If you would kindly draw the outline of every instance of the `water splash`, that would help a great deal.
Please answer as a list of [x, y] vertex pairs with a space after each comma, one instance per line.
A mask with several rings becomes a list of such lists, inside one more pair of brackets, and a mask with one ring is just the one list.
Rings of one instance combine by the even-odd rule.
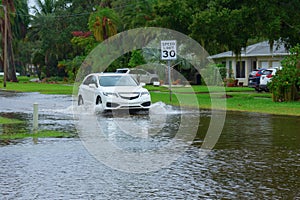
[[152, 104], [149, 111], [150, 114], [181, 114], [182, 112], [181, 110], [170, 105], [168, 105], [162, 102], [157, 102], [153, 104]]

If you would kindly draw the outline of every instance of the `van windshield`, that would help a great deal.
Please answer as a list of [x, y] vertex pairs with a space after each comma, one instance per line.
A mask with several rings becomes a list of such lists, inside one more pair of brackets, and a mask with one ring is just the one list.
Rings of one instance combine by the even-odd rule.
[[129, 70], [125, 69], [119, 69], [115, 72], [118, 73], [125, 73]]

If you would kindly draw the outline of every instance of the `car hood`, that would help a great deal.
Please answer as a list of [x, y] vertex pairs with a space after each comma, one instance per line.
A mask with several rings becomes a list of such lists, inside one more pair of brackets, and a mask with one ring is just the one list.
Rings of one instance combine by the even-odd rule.
[[119, 86], [117, 87], [103, 87], [100, 89], [104, 92], [123, 93], [128, 93], [147, 92], [148, 90], [140, 86]]

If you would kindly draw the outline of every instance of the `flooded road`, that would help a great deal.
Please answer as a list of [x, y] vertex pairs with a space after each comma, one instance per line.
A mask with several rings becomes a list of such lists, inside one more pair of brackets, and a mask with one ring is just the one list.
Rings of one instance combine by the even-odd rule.
[[[201, 111], [198, 131], [192, 144], [176, 159], [170, 164], [159, 170], [145, 173], [130, 173], [119, 171], [100, 161], [86, 147], [79, 137], [69, 138], [39, 138], [36, 144], [30, 138], [13, 142], [8, 145], [0, 145], [0, 199], [300, 199], [300, 136], [299, 132], [300, 118], [296, 117], [277, 116], [252, 113], [228, 112], [224, 128], [216, 146], [204, 158], [198, 155], [212, 115], [209, 111]], [[180, 119], [183, 115], [192, 119], [196, 114], [189, 110], [183, 110], [179, 112], [177, 108], [170, 107], [159, 103], [160, 108], [166, 110], [167, 115], [161, 115], [158, 111], [152, 112], [148, 115], [116, 116], [97, 113], [96, 118], [102, 128], [109, 131], [108, 140], [120, 147], [124, 147], [126, 151], [141, 152], [169, 144], [178, 128]], [[72, 100], [71, 96], [55, 95], [43, 95], [36, 93], [21, 94], [0, 92], [0, 116], [13, 117], [27, 121], [20, 129], [31, 130], [32, 108], [34, 102], [39, 102], [40, 118], [39, 125], [40, 129], [67, 131], [77, 134], [76, 123], [73, 119], [71, 108]], [[151, 137], [123, 135], [120, 131], [119, 123], [132, 121], [146, 128], [138, 132], [148, 131], [159, 126], [159, 132]], [[4, 125], [0, 125], [0, 134], [4, 133]], [[163, 123], [159, 121], [162, 117], [166, 117]]]

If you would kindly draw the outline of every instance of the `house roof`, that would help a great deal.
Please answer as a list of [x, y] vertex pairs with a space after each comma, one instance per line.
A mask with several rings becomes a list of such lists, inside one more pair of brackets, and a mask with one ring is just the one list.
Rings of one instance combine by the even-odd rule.
[[[253, 57], [272, 56], [284, 56], [289, 55], [289, 52], [288, 51], [282, 43], [278, 42], [274, 42], [273, 48], [273, 52], [270, 51], [270, 46], [268, 41], [264, 41], [264, 42], [257, 43], [246, 47], [246, 48], [241, 51], [241, 57]], [[237, 56], [231, 51], [227, 51], [222, 53], [210, 56], [209, 58], [215, 59], [224, 58], [229, 58]]]

